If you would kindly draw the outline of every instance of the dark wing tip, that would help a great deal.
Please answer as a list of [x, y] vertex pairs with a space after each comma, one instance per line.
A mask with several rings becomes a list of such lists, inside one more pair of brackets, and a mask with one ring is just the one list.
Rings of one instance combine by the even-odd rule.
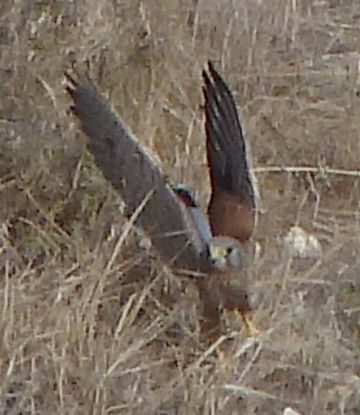
[[202, 75], [203, 81], [205, 85], [205, 86], [202, 87], [203, 91], [205, 91], [207, 86], [211, 83], [210, 78], [207, 71], [204, 68], [202, 71]]
[[75, 90], [77, 86], [77, 82], [73, 76], [72, 76], [68, 70], [67, 69], [64, 73], [65, 83], [66, 81], [65, 88], [66, 92], [73, 98]]
[[80, 87], [86, 87], [95, 88], [87, 70], [82, 72], [73, 66], [72, 68], [64, 71], [64, 76], [66, 83], [65, 90], [72, 96], [76, 91]]
[[208, 61], [208, 63], [209, 73], [214, 84], [216, 88], [217, 88], [224, 91], [221, 93], [229, 95], [233, 100], [233, 97], [231, 92], [227, 84], [219, 72], [215, 67], [212, 61]]
[[66, 93], [68, 94], [70, 98], [72, 103], [69, 107], [67, 111], [68, 114], [73, 114], [79, 117], [79, 113], [77, 109], [77, 103], [76, 105], [77, 100], [77, 96], [78, 90], [80, 86], [80, 77], [73, 69], [73, 73], [71, 74], [69, 70], [68, 70], [64, 72], [65, 82], [66, 80], [65, 89]]
[[74, 76], [70, 74], [70, 70], [66, 70], [64, 73], [65, 80], [66, 79], [69, 83], [71, 85], [76, 85], [77, 83], [77, 82], [74, 77]]
[[[66, 86], [65, 89], [68, 95], [73, 99], [74, 99], [74, 95], [76, 90], [71, 86]], [[70, 107], [70, 108], [73, 112], [74, 107], [72, 104]]]
[[213, 62], [210, 60], [208, 60], [208, 66], [210, 73], [216, 72]]

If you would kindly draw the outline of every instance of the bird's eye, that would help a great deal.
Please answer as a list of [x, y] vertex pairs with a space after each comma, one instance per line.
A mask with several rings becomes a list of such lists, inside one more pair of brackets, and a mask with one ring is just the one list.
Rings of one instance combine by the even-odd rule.
[[227, 246], [226, 253], [227, 255], [231, 255], [231, 254], [233, 251], [233, 247], [229, 246], [228, 248]]

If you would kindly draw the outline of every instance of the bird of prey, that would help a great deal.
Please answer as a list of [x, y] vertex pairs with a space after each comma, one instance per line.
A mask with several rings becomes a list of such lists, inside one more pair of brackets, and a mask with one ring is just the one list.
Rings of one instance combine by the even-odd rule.
[[158, 256], [176, 271], [183, 270], [198, 275], [195, 279], [203, 307], [204, 330], [210, 333], [218, 326], [221, 308], [239, 311], [251, 334], [255, 334], [256, 330], [247, 317], [252, 308], [244, 271], [244, 261], [242, 244], [250, 238], [256, 221], [256, 189], [250, 170], [246, 144], [233, 97], [228, 87], [210, 61], [207, 69], [203, 71], [203, 85], [207, 157], [212, 191], [208, 211], [209, 220], [201, 211], [196, 201], [186, 188], [172, 184], [138, 138], [131, 134], [119, 116], [113, 111], [105, 98], [100, 94], [88, 75], [75, 71], [65, 73], [68, 81], [67, 90], [72, 100], [71, 110], [79, 119], [81, 128], [87, 137], [88, 148], [100, 170], [121, 196], [126, 206], [125, 216], [136, 215], [135, 224], [145, 232]]

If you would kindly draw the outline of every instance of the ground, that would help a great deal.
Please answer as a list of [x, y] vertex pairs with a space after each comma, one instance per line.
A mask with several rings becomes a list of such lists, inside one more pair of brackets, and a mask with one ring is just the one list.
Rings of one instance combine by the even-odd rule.
[[[2, 0], [0, 7], [0, 231], [1, 387], [0, 414], [281, 414], [287, 406], [303, 414], [360, 414], [360, 308], [360, 177], [360, 82], [359, 77], [360, 5], [350, 0], [299, 1], [281, 0], [195, 0], [53, 1]], [[190, 281], [172, 274], [155, 256], [140, 248], [137, 237], [127, 231], [125, 220], [120, 215], [118, 197], [95, 167], [75, 120], [69, 113], [69, 100], [65, 93], [63, 73], [74, 64], [90, 69], [91, 75], [132, 131], [156, 154], [171, 180], [191, 185], [205, 210], [209, 192], [204, 146], [203, 115], [201, 111], [201, 70], [211, 58], [232, 87], [251, 148], [261, 196], [260, 220], [248, 251], [257, 246], [256, 261], [249, 260], [249, 273], [257, 306], [252, 319], [263, 332], [258, 339], [248, 338], [240, 323], [225, 315], [228, 330], [220, 345], [204, 345], [199, 339], [197, 295]], [[284, 244], [284, 238], [295, 224], [319, 239], [324, 253], [313, 261], [292, 257]]]

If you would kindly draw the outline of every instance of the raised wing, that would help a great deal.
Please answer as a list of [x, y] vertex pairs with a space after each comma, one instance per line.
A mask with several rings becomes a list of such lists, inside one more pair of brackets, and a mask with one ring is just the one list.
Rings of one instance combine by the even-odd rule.
[[224, 81], [209, 61], [209, 71], [203, 71], [203, 79], [204, 83], [203, 92], [205, 100], [205, 122], [207, 155], [212, 193], [210, 200], [208, 211], [211, 228], [213, 235], [221, 235], [233, 237], [242, 242], [248, 241], [253, 231], [256, 220], [256, 193], [249, 166], [248, 154], [238, 114], [232, 94]]
[[121, 119], [113, 112], [108, 103], [100, 94], [87, 76], [82, 76], [74, 72], [73, 74], [66, 74], [69, 84], [67, 90], [73, 101], [72, 111], [79, 118], [83, 132], [88, 136], [88, 149], [92, 154], [98, 167], [119, 193], [125, 203], [127, 216], [132, 215], [138, 208], [138, 214], [135, 224], [140, 227], [146, 232], [159, 256], [167, 263], [178, 268], [197, 270], [206, 268], [207, 256], [207, 247], [205, 242], [200, 238], [186, 209], [172, 189], [163, 173], [144, 148], [137, 138], [129, 133]]

